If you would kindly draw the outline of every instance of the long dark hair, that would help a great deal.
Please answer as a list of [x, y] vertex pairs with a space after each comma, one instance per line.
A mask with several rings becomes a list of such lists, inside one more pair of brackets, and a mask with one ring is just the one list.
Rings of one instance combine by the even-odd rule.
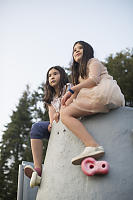
[[[91, 45], [83, 41], [79, 41], [75, 42], [75, 43], [73, 47], [73, 51], [74, 53], [74, 48], [77, 43], [81, 44], [83, 48], [83, 56], [81, 62], [82, 63], [77, 63], [74, 59], [73, 57], [73, 62], [71, 67], [72, 71], [72, 81], [73, 85], [77, 84], [79, 83], [78, 79], [80, 75], [83, 78], [85, 78], [87, 74], [86, 73], [86, 69], [88, 60], [94, 57], [94, 51]], [[73, 56], [73, 53], [72, 54]]]
[[64, 85], [69, 82], [68, 79], [67, 75], [65, 71], [62, 67], [58, 66], [54, 66], [50, 68], [47, 73], [46, 78], [46, 82], [44, 86], [44, 91], [45, 95], [44, 98], [45, 104], [51, 104], [51, 102], [56, 93], [54, 88], [50, 86], [49, 81], [49, 71], [53, 69], [55, 69], [59, 71], [60, 75], [59, 90], [60, 91], [59, 98], [62, 94]]

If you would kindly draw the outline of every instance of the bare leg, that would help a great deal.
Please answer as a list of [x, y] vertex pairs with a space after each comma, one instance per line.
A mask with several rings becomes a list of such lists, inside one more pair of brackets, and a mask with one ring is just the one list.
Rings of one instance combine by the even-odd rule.
[[34, 168], [40, 168], [41, 170], [42, 166], [42, 161], [43, 147], [43, 143], [41, 139], [31, 139], [31, 145], [33, 158], [34, 164]]
[[[90, 114], [92, 114], [85, 111], [81, 111], [77, 106], [76, 108], [74, 103], [73, 103], [68, 106], [64, 107], [61, 108], [60, 115], [62, 121], [68, 128], [70, 130], [83, 142], [86, 147], [85, 147], [84, 151], [77, 156], [71, 159], [72, 164], [77, 165], [81, 164], [82, 160], [88, 157], [93, 157], [98, 159], [100, 157], [104, 155], [104, 151], [103, 147], [98, 144], [92, 136], [91, 136], [83, 125], [77, 118], [83, 116]], [[80, 105], [79, 106], [80, 108]]]
[[87, 113], [85, 111], [81, 111], [81, 110], [76, 108], [71, 105], [70, 104], [67, 108], [67, 106], [62, 108], [60, 114], [62, 122], [66, 125], [68, 129], [72, 131], [84, 144], [87, 148], [87, 146], [96, 147], [100, 145], [95, 141], [95, 140], [88, 132], [81, 122], [77, 119], [78, 117], [85, 116]]

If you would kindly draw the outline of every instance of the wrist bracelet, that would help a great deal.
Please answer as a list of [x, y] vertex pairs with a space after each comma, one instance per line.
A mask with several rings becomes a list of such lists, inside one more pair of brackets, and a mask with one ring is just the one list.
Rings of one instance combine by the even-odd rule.
[[71, 89], [67, 90], [72, 93], [73, 95], [74, 93], [75, 92]]

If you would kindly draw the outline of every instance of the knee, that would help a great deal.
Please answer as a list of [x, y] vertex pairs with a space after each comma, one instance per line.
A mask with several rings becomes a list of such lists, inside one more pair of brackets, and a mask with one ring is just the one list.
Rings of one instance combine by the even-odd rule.
[[31, 128], [32, 133], [33, 132], [36, 132], [36, 129], [37, 131], [40, 125], [39, 122], [37, 122], [33, 124]]
[[33, 124], [31, 128], [30, 135], [31, 139], [37, 137], [39, 128], [39, 123], [37, 122]]
[[49, 139], [50, 134], [49, 133], [48, 129], [49, 121], [39, 121], [41, 122], [37, 122], [33, 124], [31, 129], [30, 136], [31, 139], [41, 139], [46, 138], [44, 139]]

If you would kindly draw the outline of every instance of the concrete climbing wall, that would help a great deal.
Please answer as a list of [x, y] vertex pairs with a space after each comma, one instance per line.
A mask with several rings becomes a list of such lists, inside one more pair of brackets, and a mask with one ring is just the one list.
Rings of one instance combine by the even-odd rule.
[[105, 200], [132, 200], [133, 198], [133, 108], [125, 107], [114, 110], [107, 114], [98, 114], [81, 120], [88, 130], [95, 138], [100, 144], [104, 146], [105, 150], [105, 156], [100, 160], [105, 160], [109, 162], [110, 166], [109, 174], [105, 175], [96, 175], [92, 177], [89, 177], [82, 173], [80, 166], [75, 166], [71, 164], [71, 158], [75, 156], [81, 152], [84, 148], [83, 144], [61, 123], [61, 121], [53, 126], [49, 142], [42, 175], [42, 180], [41, 185], [38, 191], [36, 200]]

